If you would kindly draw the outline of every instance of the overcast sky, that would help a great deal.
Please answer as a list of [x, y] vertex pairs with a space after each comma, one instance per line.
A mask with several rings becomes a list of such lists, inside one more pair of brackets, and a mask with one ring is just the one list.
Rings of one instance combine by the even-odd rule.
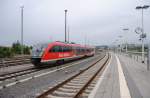
[[[5, 45], [7, 46], [18, 40], [20, 41], [20, 12], [21, 14], [20, 6], [24, 4], [24, 43], [27, 45], [32, 45], [36, 43], [43, 42], [47, 42], [53, 40], [53, 41], [57, 40], [64, 41], [64, 10], [67, 9], [68, 11], [68, 15], [67, 19], [70, 30], [70, 40], [74, 42], [83, 44], [85, 41], [85, 36], [86, 36], [90, 44], [95, 45], [109, 45], [113, 43], [117, 39], [119, 35], [123, 35], [124, 39], [128, 39], [128, 43], [138, 43], [138, 35], [134, 33], [135, 28], [141, 26], [141, 10], [135, 10], [136, 5], [150, 5], [150, 0], [0, 0], [0, 46]], [[150, 8], [144, 11], [144, 29], [147, 34], [150, 40]], [[129, 28], [128, 32], [123, 31], [122, 28]]]

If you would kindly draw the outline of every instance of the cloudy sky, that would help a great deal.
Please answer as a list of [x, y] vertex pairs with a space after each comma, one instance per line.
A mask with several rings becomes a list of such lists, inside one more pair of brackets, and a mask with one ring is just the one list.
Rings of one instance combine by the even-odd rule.
[[[68, 23], [70, 34], [70, 40], [74, 42], [84, 44], [86, 37], [90, 45], [109, 45], [113, 43], [119, 37], [117, 36], [123, 35], [122, 41], [126, 39], [130, 43], [138, 43], [138, 35], [134, 33], [135, 28], [141, 26], [141, 10], [135, 10], [136, 5], [150, 5], [150, 0], [0, 0], [0, 46], [5, 45], [7, 46], [20, 39], [20, 11], [21, 13], [20, 6], [24, 4], [24, 43], [27, 45], [32, 45], [36, 43], [43, 42], [47, 42], [53, 40], [53, 41], [57, 40], [64, 41], [64, 10], [67, 9], [68, 11]], [[144, 11], [144, 30], [148, 35], [147, 39], [150, 38], [150, 8]], [[128, 32], [123, 31], [122, 28], [129, 28]]]

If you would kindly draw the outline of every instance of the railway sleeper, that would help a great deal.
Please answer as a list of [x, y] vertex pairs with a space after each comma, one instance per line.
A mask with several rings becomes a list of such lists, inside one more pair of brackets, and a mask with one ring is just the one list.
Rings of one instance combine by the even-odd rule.
[[79, 77], [75, 78], [77, 79], [86, 79], [90, 77], [91, 76], [81, 76]]
[[73, 80], [76, 80], [81, 81], [85, 80], [85, 82], [88, 78], [89, 80], [89, 77], [83, 78], [85, 77], [78, 77]]
[[93, 90], [95, 86], [88, 86], [84, 91], [83, 93], [89, 93]]
[[85, 93], [89, 94], [92, 90], [90, 89], [86, 89], [83, 94]]
[[65, 97], [59, 96], [49, 95], [45, 98], [73, 98], [71, 97]]
[[27, 64], [31, 62], [20, 62], [18, 63], [9, 63], [5, 65], [9, 66], [13, 66], [18, 65]]
[[30, 60], [18, 60], [16, 61], [4, 61], [5, 64], [14, 63], [26, 62], [30, 62]]
[[69, 92], [77, 92], [77, 89], [69, 89], [63, 88], [59, 88], [58, 91]]
[[79, 89], [82, 88], [78, 86], [74, 86], [64, 85], [63, 88], [70, 89]]
[[67, 92], [66, 90], [60, 90], [58, 89], [51, 94], [68, 94], [66, 95], [70, 94], [68, 95], [74, 95], [78, 90], [77, 89], [71, 92]]
[[72, 83], [70, 82], [65, 85], [72, 86], [83, 86], [85, 84], [81, 83], [83, 84], [77, 83]]
[[96, 86], [89, 86], [85, 89], [91, 90]]
[[82, 98], [88, 98], [89, 94], [85, 93], [84, 93], [79, 97]]
[[91, 87], [92, 86], [88, 86], [82, 94], [80, 98], [88, 98], [89, 95], [94, 88], [93, 86]]
[[89, 87], [95, 87], [96, 84], [93, 84], [93, 83], [88, 86]]
[[78, 82], [80, 81], [76, 81], [73, 80], [69, 82], [76, 84], [84, 84], [84, 82], [82, 81]]
[[68, 97], [73, 97], [76, 93], [63, 92], [59, 91], [55, 90], [57, 91], [54, 91], [51, 95], [55, 96]]

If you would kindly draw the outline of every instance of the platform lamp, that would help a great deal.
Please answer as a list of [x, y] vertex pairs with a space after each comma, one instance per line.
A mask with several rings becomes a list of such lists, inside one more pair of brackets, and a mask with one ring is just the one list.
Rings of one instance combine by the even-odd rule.
[[23, 56], [24, 52], [24, 48], [23, 44], [24, 46], [23, 39], [23, 18], [24, 6], [22, 6], [24, 5], [20, 6], [21, 10], [21, 53]]
[[[127, 43], [127, 39], [125, 43], [125, 48], [127, 54], [128, 48]], [[130, 30], [128, 28], [124, 28], [123, 31], [126, 31], [124, 32], [128, 33], [126, 32]]]
[[144, 63], [144, 38], [146, 38], [146, 34], [144, 34], [144, 26], [143, 19], [144, 21], [143, 12], [144, 9], [148, 9], [150, 6], [148, 5], [144, 5], [142, 6], [138, 6], [137, 5], [136, 10], [141, 10], [142, 12], [141, 25], [142, 23], [142, 32], [141, 36], [142, 46], [142, 63]]
[[121, 40], [123, 36], [119, 35], [121, 36], [118, 36], [120, 40], [120, 54], [122, 51], [122, 45]]
[[67, 10], [63, 10], [65, 11], [65, 42], [67, 42]]

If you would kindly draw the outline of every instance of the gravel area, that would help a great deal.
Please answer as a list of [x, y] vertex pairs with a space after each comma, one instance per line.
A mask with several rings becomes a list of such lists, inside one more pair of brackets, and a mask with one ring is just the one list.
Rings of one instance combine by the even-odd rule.
[[82, 59], [86, 61], [77, 64], [73, 66], [66, 68], [62, 70], [57, 71], [47, 75], [33, 79], [30, 80], [22, 83], [19, 83], [17, 84], [4, 89], [0, 90], [0, 98], [35, 98], [35, 94], [43, 92], [44, 89], [48, 89], [48, 87], [51, 87], [55, 85], [59, 82], [64, 80], [73, 75], [83, 68], [87, 67], [89, 66], [92, 61], [93, 63], [96, 59], [100, 59], [99, 58], [104, 56], [104, 53], [100, 54], [102, 55], [97, 55], [93, 57], [92, 57], [89, 59], [90, 58]]

